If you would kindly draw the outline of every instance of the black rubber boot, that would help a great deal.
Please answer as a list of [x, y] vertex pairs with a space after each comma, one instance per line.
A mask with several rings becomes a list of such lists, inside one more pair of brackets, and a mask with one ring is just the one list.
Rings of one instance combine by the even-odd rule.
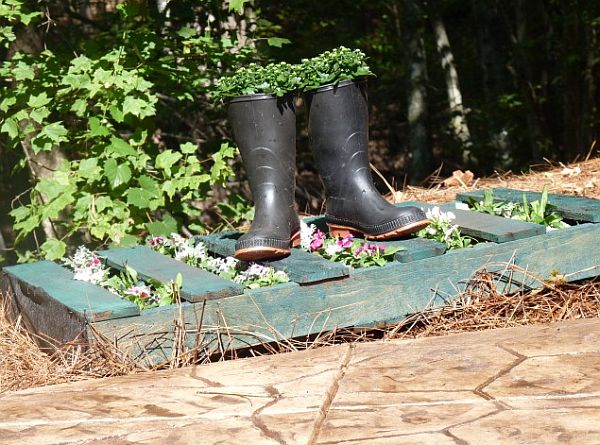
[[369, 166], [368, 149], [368, 106], [366, 81], [349, 81], [341, 81], [337, 86], [327, 85], [306, 94], [309, 139], [318, 169], [324, 183], [327, 195], [326, 208], [326, 221], [332, 234], [336, 236], [344, 236], [349, 233], [361, 234], [370, 239], [387, 239], [403, 236], [419, 230], [428, 224], [425, 214], [416, 207], [396, 207], [384, 199], [374, 186]]
[[299, 219], [294, 207], [296, 142], [296, 118], [292, 95], [279, 98], [269, 95], [238, 96], [229, 102], [228, 116], [247, 174], [255, 205], [255, 216], [249, 231], [238, 239], [235, 249], [235, 257], [241, 260], [254, 261], [280, 258], [289, 254], [291, 248], [299, 243]]

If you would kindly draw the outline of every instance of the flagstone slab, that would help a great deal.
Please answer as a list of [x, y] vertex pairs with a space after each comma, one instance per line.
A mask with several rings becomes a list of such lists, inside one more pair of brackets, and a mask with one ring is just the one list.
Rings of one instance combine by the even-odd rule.
[[386, 445], [419, 444], [428, 445], [543, 444], [600, 444], [600, 353], [588, 344], [600, 330], [600, 318], [535, 326], [426, 338], [334, 346], [301, 352], [259, 357], [174, 370], [87, 381], [33, 389], [0, 395], [0, 441], [3, 445], [84, 443], [89, 444], [258, 444], [375, 444]]
[[562, 445], [568, 444], [579, 445], [596, 445], [600, 443], [600, 408], [570, 408], [569, 409], [525, 410], [503, 411], [467, 424], [448, 429], [450, 432], [463, 442], [457, 442], [469, 445], [502, 444], [529, 444]]

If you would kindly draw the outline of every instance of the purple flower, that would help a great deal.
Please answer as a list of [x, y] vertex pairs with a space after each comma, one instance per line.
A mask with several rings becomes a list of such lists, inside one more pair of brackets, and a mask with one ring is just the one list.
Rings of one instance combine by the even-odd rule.
[[343, 248], [349, 248], [352, 246], [353, 234], [349, 234], [338, 240], [337, 239], [336, 244], [339, 246]]
[[313, 251], [317, 250], [321, 247], [323, 246], [325, 235], [323, 232], [317, 229], [316, 233], [313, 234], [312, 240], [310, 244], [310, 250]]

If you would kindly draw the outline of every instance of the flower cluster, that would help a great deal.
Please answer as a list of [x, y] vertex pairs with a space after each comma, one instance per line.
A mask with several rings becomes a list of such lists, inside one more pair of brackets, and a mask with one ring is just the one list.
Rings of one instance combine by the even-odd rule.
[[75, 280], [87, 282], [98, 285], [123, 298], [133, 302], [143, 309], [171, 304], [175, 301], [175, 291], [172, 283], [163, 283], [156, 281], [148, 283], [138, 280], [137, 272], [127, 265], [124, 271], [112, 274], [110, 269], [106, 267], [97, 255], [84, 246], [79, 246], [74, 255], [66, 259], [64, 263], [73, 270]]
[[446, 244], [449, 249], [455, 249], [468, 247], [472, 243], [473, 239], [462, 235], [458, 226], [453, 224], [453, 220], [457, 218], [453, 212], [442, 212], [438, 206], [426, 210], [426, 215], [430, 223], [427, 227], [417, 232], [417, 236], [424, 238], [431, 239]]
[[88, 282], [99, 285], [107, 279], [108, 274], [108, 270], [96, 255], [84, 246], [80, 246], [76, 251], [74, 255], [65, 260], [65, 264], [69, 266], [74, 271], [74, 279], [76, 280]]
[[309, 252], [313, 252], [329, 260], [341, 262], [349, 266], [357, 268], [359, 267], [382, 266], [393, 260], [394, 254], [402, 249], [396, 247], [388, 247], [387, 249], [382, 245], [373, 244], [360, 240], [354, 238], [352, 234], [347, 235], [339, 238], [329, 236], [314, 226], [301, 222], [301, 248]]
[[289, 277], [283, 271], [276, 271], [271, 267], [267, 267], [254, 263], [250, 263], [247, 268], [243, 269], [244, 264], [232, 257], [214, 257], [209, 254], [204, 243], [198, 242], [191, 238], [185, 238], [178, 234], [174, 233], [167, 237], [151, 237], [147, 239], [148, 246], [155, 250], [192, 266], [201, 268], [224, 278], [232, 280], [248, 288], [262, 287], [289, 281]]

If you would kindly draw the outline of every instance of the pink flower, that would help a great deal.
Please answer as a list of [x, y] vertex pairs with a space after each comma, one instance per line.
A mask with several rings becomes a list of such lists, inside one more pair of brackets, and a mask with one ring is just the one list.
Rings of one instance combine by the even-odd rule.
[[95, 257], [90, 260], [88, 267], [96, 267], [100, 265], [101, 263], [100, 259], [96, 257]]
[[165, 240], [165, 238], [161, 236], [157, 236], [155, 237], [149, 238], [147, 242], [151, 247], [155, 247], [164, 244]]
[[338, 240], [337, 239], [336, 244], [339, 246], [343, 248], [349, 248], [352, 246], [353, 234], [349, 234]]
[[313, 234], [312, 240], [310, 244], [310, 250], [313, 251], [318, 250], [323, 244], [325, 238], [325, 234], [321, 231], [317, 229], [316, 233]]

